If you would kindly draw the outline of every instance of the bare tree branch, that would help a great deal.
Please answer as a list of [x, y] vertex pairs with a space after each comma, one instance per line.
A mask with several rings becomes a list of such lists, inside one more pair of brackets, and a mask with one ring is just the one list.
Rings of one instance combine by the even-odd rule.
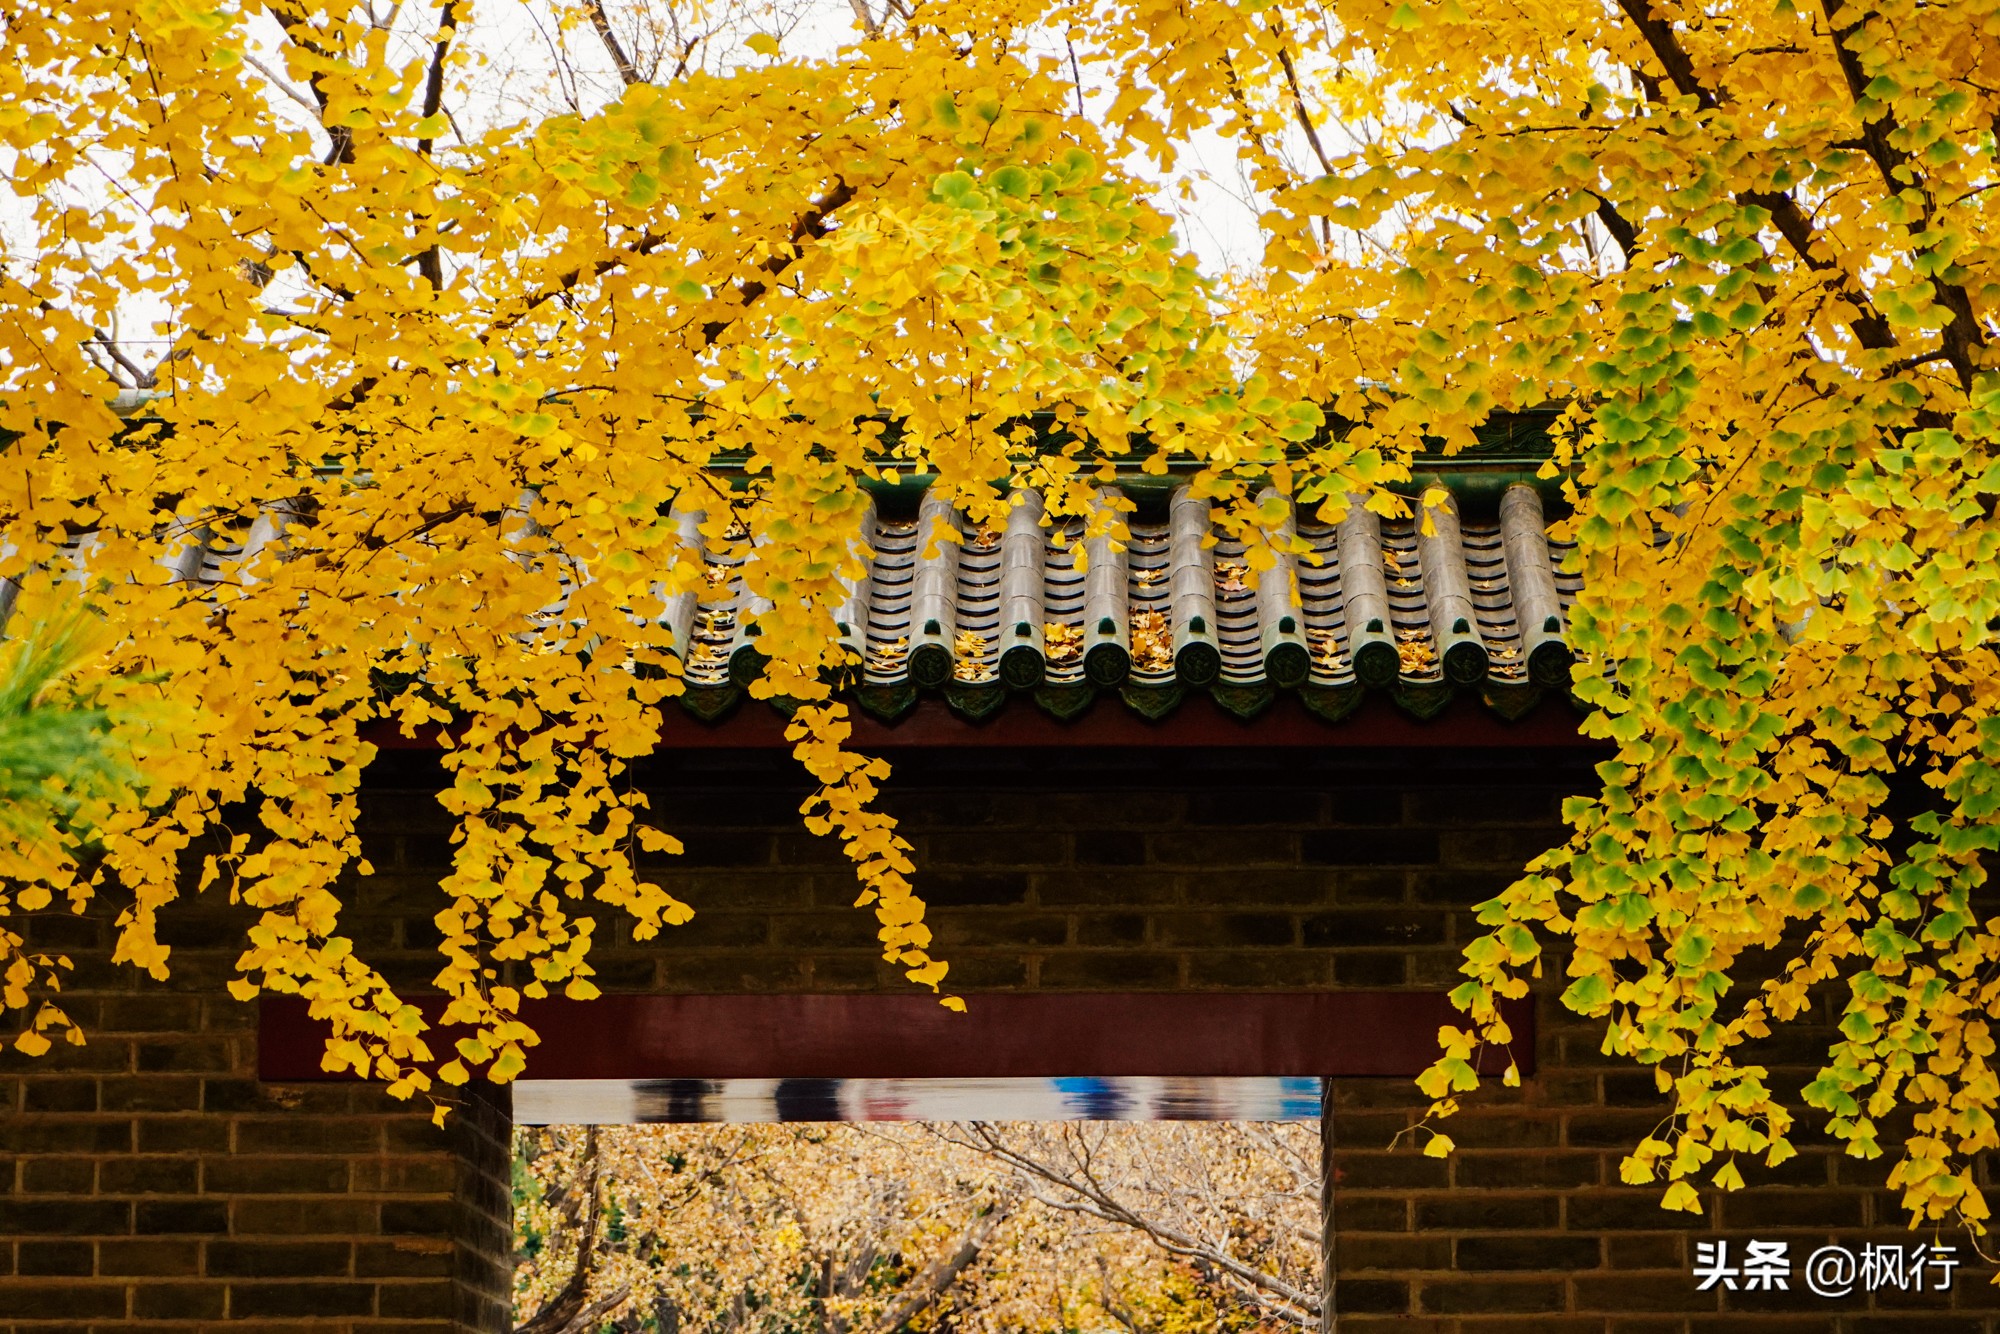
[[[831, 214], [854, 198], [857, 191], [844, 179], [836, 178], [832, 187], [795, 222], [789, 237], [790, 244], [765, 260], [761, 268], [775, 281], [795, 260], [806, 243], [824, 238], [828, 233]], [[737, 290], [741, 308], [745, 310], [767, 291], [769, 284], [761, 280], [750, 280], [741, 284]], [[741, 316], [737, 315], [705, 323], [702, 329], [704, 344], [712, 344]]]
[[[584, 1192], [580, 1206], [581, 1228], [573, 1271], [565, 1285], [533, 1315], [515, 1326], [515, 1334], [571, 1334], [577, 1322], [593, 1308], [587, 1301], [588, 1288], [596, 1257], [601, 1205], [599, 1187], [601, 1160], [599, 1149], [599, 1126], [588, 1126], [583, 1157], [579, 1170], [580, 1179], [573, 1187]], [[623, 1303], [630, 1289], [621, 1289], [616, 1295], [618, 1303]]]
[[[433, 48], [422, 106], [422, 116], [427, 119], [438, 115], [441, 110], [445, 63], [456, 25], [456, 0], [445, 0], [440, 17], [439, 32]], [[434, 291], [443, 289], [443, 277], [440, 247], [435, 242], [418, 256], [419, 271]], [[417, 151], [420, 157], [430, 157], [434, 140], [427, 136], [418, 140]]]
[[110, 335], [101, 330], [93, 330], [93, 338], [85, 347], [96, 346], [129, 377], [131, 387], [139, 389], [150, 389], [157, 385], [157, 367], [153, 370], [142, 369], [130, 358]]
[[1185, 1231], [1139, 1213], [1098, 1180], [1086, 1162], [1074, 1173], [1007, 1143], [986, 1123], [968, 1123], [972, 1139], [954, 1141], [975, 1149], [1015, 1168], [1033, 1181], [1045, 1182], [1063, 1193], [1055, 1196], [1034, 1192], [1040, 1202], [1066, 1212], [1081, 1213], [1139, 1231], [1164, 1250], [1234, 1281], [1235, 1285], [1261, 1298], [1263, 1307], [1305, 1328], [1317, 1329], [1323, 1297], [1249, 1264]]
[[1278, 42], [1278, 55], [1287, 83], [1296, 116], [1323, 171], [1329, 175], [1333, 174], [1334, 168], [1322, 144], [1307, 108], [1297, 71], [1282, 30], [1274, 20], [1271, 26], [1272, 35]]
[[1619, 247], [1629, 268], [1638, 247], [1638, 229], [1616, 207], [1613, 203], [1602, 195], [1591, 190], [1590, 195], [1596, 200], [1595, 215]]
[[[1886, 190], [1893, 196], [1913, 188], [1922, 204], [1918, 222], [1912, 232], [1928, 231], [1935, 212], [1933, 193], [1910, 154], [1896, 145], [1894, 137], [1902, 128], [1887, 109], [1862, 123], [1862, 151], [1875, 165]], [[1985, 332], [1974, 312], [1969, 292], [1962, 284], [1948, 283], [1933, 273], [1929, 281], [1939, 304], [1951, 313], [1951, 319], [1942, 332], [1940, 349], [1964, 388], [1970, 390], [1986, 341]], [[1869, 81], [1854, 39], [1868, 22], [1866, 14], [1843, 27], [1836, 17], [1846, 8], [1845, 0], [1821, 0], [1822, 10], [1828, 20], [1835, 54], [1857, 111]]]
[[906, 1286], [875, 1326], [874, 1334], [899, 1334], [909, 1322], [931, 1307], [976, 1259], [1011, 1208], [1012, 1201], [1003, 1198], [981, 1209], [966, 1226], [954, 1248], [936, 1260]]
[[612, 28], [603, 5], [603, 0], [586, 0], [586, 9], [594, 29], [610, 57], [624, 86], [629, 88], [646, 82], [632, 62]]
[[[1811, 221], [1790, 194], [1780, 191], [1739, 191], [1735, 197], [1740, 204], [1762, 208], [1801, 262], [1811, 269], [1833, 277], [1838, 294], [1857, 312], [1849, 324], [1856, 341], [1864, 348], [1875, 350], [1894, 349], [1898, 344], [1885, 318], [1874, 307], [1870, 299], [1828, 254], [1814, 251], [1818, 237]], [[1698, 79], [1691, 59], [1671, 25], [1652, 8], [1651, 0], [1618, 0], [1621, 11], [1639, 32], [1679, 93], [1695, 98], [1702, 111], [1719, 110], [1721, 99]]]

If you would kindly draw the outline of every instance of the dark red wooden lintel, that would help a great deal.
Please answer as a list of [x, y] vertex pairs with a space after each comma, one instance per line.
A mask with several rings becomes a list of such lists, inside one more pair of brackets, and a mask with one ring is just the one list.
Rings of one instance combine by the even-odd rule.
[[[971, 996], [965, 1014], [949, 1012], [928, 995], [618, 995], [587, 1001], [525, 1001], [522, 1016], [539, 1034], [524, 1079], [619, 1080], [766, 1078], [976, 1078], [1110, 1076], [1413, 1076], [1437, 1058], [1439, 1026], [1466, 1022], [1441, 992], [1336, 991], [1264, 993], [1012, 993]], [[325, 1029], [296, 997], [265, 997], [260, 1020], [259, 1072], [266, 1081], [321, 1081]], [[1502, 1007], [1515, 1036], [1513, 1053], [1524, 1075], [1533, 1072], [1533, 1005], [1523, 1000]], [[1488, 1050], [1479, 1063], [1488, 1074], [1504, 1070], [1509, 1054]], [[428, 1037], [434, 1051], [449, 1052], [450, 1034], [439, 1030]], [[441, 1000], [422, 1001], [434, 1017]]]

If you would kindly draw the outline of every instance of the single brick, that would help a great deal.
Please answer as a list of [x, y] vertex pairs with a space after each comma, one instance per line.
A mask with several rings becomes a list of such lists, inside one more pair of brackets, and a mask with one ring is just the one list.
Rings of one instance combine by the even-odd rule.
[[143, 1238], [142, 1239], [106, 1240], [98, 1242], [98, 1274], [108, 1276], [195, 1276], [201, 1272], [201, 1244], [195, 1240]]
[[1099, 831], [1076, 836], [1072, 841], [1072, 861], [1077, 866], [1142, 866], [1147, 861], [1147, 840], [1143, 834], [1123, 831]]
[[44, 1194], [87, 1195], [91, 1193], [96, 1176], [97, 1160], [86, 1158], [26, 1158], [19, 1161], [19, 1188], [25, 1194]]
[[155, 1077], [149, 1078], [106, 1080], [103, 1085], [101, 1100], [105, 1112], [171, 1112], [200, 1110], [202, 1081], [196, 1078]]
[[820, 913], [778, 916], [769, 920], [770, 941], [776, 948], [821, 950], [846, 948], [874, 950], [880, 948], [879, 925], [872, 914], [851, 909], [841, 914]]
[[1445, 938], [1447, 919], [1443, 913], [1406, 909], [1354, 909], [1318, 913], [1303, 918], [1303, 943], [1310, 947], [1335, 948], [1378, 946], [1420, 946], [1442, 943]]
[[442, 1238], [420, 1238], [412, 1237], [379, 1242], [363, 1242], [356, 1246], [354, 1273], [360, 1277], [450, 1277], [454, 1271], [454, 1252], [451, 1242]]
[[233, 1201], [232, 1233], [245, 1237], [336, 1236], [377, 1231], [379, 1202], [364, 1197], [308, 1197], [244, 1198]]
[[1333, 975], [1337, 985], [1352, 987], [1393, 987], [1405, 985], [1408, 977], [1408, 957], [1403, 951], [1337, 951], [1333, 960]]
[[1540, 1312], [1561, 1311], [1565, 1304], [1564, 1285], [1560, 1280], [1544, 1279], [1498, 1280], [1434, 1280], [1423, 1283], [1418, 1294], [1419, 1305], [1424, 1311], [1445, 1314], [1471, 1313], [1476, 1314]]
[[967, 912], [939, 912], [933, 919], [934, 939], [939, 948], [1022, 947], [1054, 947], [1064, 945], [1068, 940], [1069, 918], [1044, 914]]
[[1416, 1153], [1343, 1152], [1336, 1155], [1336, 1181], [1339, 1188], [1353, 1190], [1417, 1190], [1443, 1188], [1449, 1184], [1449, 1169], [1447, 1160], [1422, 1156]]
[[1404, 902], [1408, 894], [1410, 873], [1396, 870], [1376, 870], [1359, 869], [1331, 873], [1334, 903], [1342, 907], [1392, 905]]
[[1228, 832], [1192, 831], [1162, 832], [1152, 836], [1151, 847], [1154, 860], [1166, 865], [1249, 867], [1295, 865], [1299, 858], [1297, 834], [1274, 830]]
[[183, 1157], [149, 1157], [119, 1156], [99, 1160], [97, 1176], [99, 1190], [108, 1195], [193, 1195], [199, 1190], [200, 1166], [199, 1160]]
[[1099, 952], [1092, 951], [1053, 955], [1042, 960], [1039, 972], [1040, 985], [1046, 988], [1088, 990], [1126, 987], [1168, 989], [1175, 985], [1179, 976], [1179, 962], [1173, 957], [1154, 954]]
[[1560, 1224], [1561, 1202], [1556, 1196], [1536, 1195], [1507, 1197], [1468, 1193], [1463, 1195], [1420, 1198], [1416, 1205], [1416, 1224], [1419, 1230], [1466, 1231], [1554, 1229]]
[[230, 1124], [220, 1119], [201, 1116], [178, 1116], [174, 1117], [147, 1117], [137, 1120], [137, 1151], [141, 1153], [219, 1153], [228, 1151]]
[[228, 1205], [221, 1201], [175, 1200], [140, 1201], [135, 1204], [134, 1231], [142, 1235], [188, 1234], [193, 1235], [221, 1235], [228, 1229]]
[[[695, 916], [685, 923], [668, 929], [652, 941], [635, 947], [642, 949], [696, 949], [757, 947], [769, 943], [771, 931], [770, 918], [761, 914], [696, 909]], [[593, 966], [599, 965], [598, 951], [593, 951]]]
[[1607, 1234], [1603, 1239], [1607, 1267], [1616, 1270], [1667, 1269], [1685, 1272], [1688, 1267], [1688, 1252], [1681, 1235]]
[[89, 1276], [95, 1271], [95, 1246], [90, 1241], [21, 1241], [17, 1247], [16, 1272], [23, 1276]]
[[235, 1066], [233, 1044], [226, 1038], [176, 1038], [172, 1040], [141, 1041], [135, 1044], [135, 1067], [142, 1072], [183, 1073], [232, 1071]]
[[1167, 945], [1201, 948], [1228, 948], [1249, 946], [1286, 947], [1297, 943], [1297, 925], [1290, 915], [1273, 913], [1161, 913], [1153, 917], [1153, 938]]
[[1816, 1189], [1754, 1188], [1724, 1195], [1721, 1201], [1723, 1226], [1730, 1228], [1750, 1229], [1788, 1227], [1803, 1227], [1816, 1229], [1861, 1227], [1865, 1222], [1866, 1197], [1857, 1191]]
[[1412, 823], [1449, 826], [1507, 825], [1539, 825], [1559, 830], [1560, 796], [1555, 791], [1536, 785], [1514, 786], [1446, 787], [1413, 790], [1404, 795], [1404, 808]]
[[1402, 794], [1389, 787], [1341, 788], [1333, 790], [1328, 794], [1328, 822], [1335, 825], [1368, 826], [1393, 826], [1403, 822], [1404, 815]]
[[202, 1189], [209, 1194], [336, 1194], [344, 1191], [348, 1186], [349, 1163], [341, 1157], [227, 1157], [207, 1159], [202, 1165]]
[[228, 1289], [221, 1283], [186, 1283], [164, 1284], [150, 1283], [135, 1286], [132, 1291], [132, 1313], [134, 1318], [168, 1321], [219, 1320], [226, 1314]]
[[331, 1317], [372, 1315], [375, 1306], [376, 1286], [369, 1283], [231, 1283], [229, 1291], [229, 1315], [234, 1320], [274, 1317], [296, 1317], [320, 1319]]
[[1349, 1316], [1366, 1314], [1390, 1314], [1406, 1312], [1410, 1309], [1409, 1283], [1400, 1280], [1376, 1278], [1353, 1279], [1342, 1276], [1337, 1279], [1335, 1300], [1342, 1319], [1343, 1328], [1349, 1327]]
[[1455, 1249], [1455, 1265], [1462, 1270], [1514, 1270], [1569, 1271], [1595, 1269], [1599, 1264], [1599, 1246], [1596, 1238], [1575, 1236], [1500, 1235], [1458, 1238]]
[[457, 1221], [457, 1206], [448, 1201], [408, 1200], [389, 1200], [381, 1204], [380, 1227], [383, 1234], [447, 1235]]
[[1658, 1311], [1712, 1312], [1718, 1308], [1719, 1291], [1699, 1292], [1695, 1281], [1688, 1275], [1649, 1276], [1628, 1274], [1579, 1276], [1575, 1281], [1575, 1301], [1579, 1310], [1630, 1313]]
[[1565, 1142], [1573, 1148], [1605, 1148], [1627, 1152], [1658, 1127], [1661, 1117], [1658, 1111], [1593, 1111], [1571, 1115], [1565, 1123]]
[[212, 1276], [257, 1278], [346, 1276], [351, 1270], [353, 1243], [345, 1241], [277, 1242], [261, 1240], [218, 1240], [206, 1243], [206, 1272]]
[[405, 1319], [441, 1319], [451, 1316], [457, 1308], [458, 1296], [449, 1282], [428, 1281], [384, 1283], [378, 1289], [377, 1315]]
[[1246, 908], [1263, 905], [1278, 907], [1309, 907], [1324, 904], [1334, 881], [1334, 874], [1323, 870], [1302, 870], [1287, 868], [1240, 870], [1227, 867], [1213, 867], [1184, 873], [1182, 879], [1185, 900], [1191, 904]]
[[1410, 877], [1412, 892], [1417, 902], [1434, 905], [1469, 908], [1494, 898], [1507, 888], [1518, 875], [1512, 871], [1485, 871], [1442, 869], [1416, 871]]
[[80, 1321], [92, 1319], [123, 1319], [127, 1308], [126, 1288], [122, 1285], [54, 1280], [0, 1284], [0, 1319], [55, 1320]]
[[1140, 913], [1095, 912], [1083, 912], [1075, 915], [1075, 943], [1080, 946], [1128, 946], [1143, 943], [1146, 938], [1149, 918]]
[[1368, 828], [1319, 831], [1305, 834], [1300, 843], [1301, 857], [1309, 864], [1338, 866], [1431, 865], [1439, 860], [1438, 835], [1432, 831]]
[[776, 835], [772, 840], [778, 864], [786, 866], [845, 868], [850, 864], [838, 839], [801, 832]]
[[265, 1110], [264, 1086], [254, 1079], [239, 1079], [223, 1077], [203, 1079], [201, 1110], [213, 1114], [225, 1114]]
[[1609, 1189], [1598, 1193], [1576, 1195], [1566, 1201], [1565, 1227], [1571, 1231], [1594, 1232], [1629, 1230], [1638, 1231], [1707, 1230], [1713, 1225], [1706, 1216], [1661, 1208], [1657, 1187], [1643, 1190], [1636, 1188]]
[[1453, 1241], [1449, 1236], [1428, 1234], [1354, 1235], [1342, 1228], [1337, 1238], [1336, 1253], [1340, 1274], [1363, 1270], [1442, 1270], [1451, 1267]]
[[978, 954], [954, 954], [949, 955], [951, 986], [978, 991], [1022, 988], [1028, 984], [1029, 968], [1027, 958], [1016, 955]]
[[764, 866], [774, 863], [774, 842], [771, 836], [745, 832], [710, 833], [681, 828], [673, 831], [682, 844], [684, 850], [677, 856], [670, 857], [641, 854], [640, 866], [669, 865], [677, 869], [728, 869]]
[[1249, 988], [1266, 989], [1311, 988], [1324, 985], [1331, 961], [1325, 955], [1309, 952], [1284, 952], [1251, 950], [1225, 953], [1202, 952], [1189, 956], [1186, 974], [1188, 985], [1195, 988]]
[[1194, 791], [1187, 797], [1185, 822], [1190, 825], [1237, 829], [1249, 826], [1284, 826], [1307, 827], [1320, 823], [1325, 816], [1326, 797], [1319, 791], [1254, 787], [1235, 787]]
[[[988, 833], [966, 834], [930, 834], [923, 837], [917, 849], [916, 861], [919, 866], [940, 868], [1027, 867], [1065, 864], [1071, 860], [1068, 836], [1037, 829], [1008, 831], [1004, 836]], [[1079, 841], [1087, 842], [1093, 835], [1078, 835]]]
[[1593, 1154], [1532, 1152], [1508, 1154], [1466, 1154], [1457, 1158], [1454, 1169], [1454, 1185], [1471, 1189], [1574, 1188], [1599, 1185], [1601, 1175], [1601, 1159]]
[[98, 1081], [88, 1078], [32, 1078], [22, 1080], [22, 1110], [29, 1113], [42, 1112], [86, 1113], [97, 1111]]
[[121, 1236], [131, 1232], [132, 1207], [128, 1202], [97, 1199], [73, 1199], [69, 1200], [0, 1200], [0, 1236]]
[[966, 872], [948, 871], [926, 872], [920, 869], [916, 878], [918, 892], [927, 903], [940, 908], [1008, 905], [1026, 903], [1029, 897], [1030, 875], [1026, 872]]
[[[1177, 896], [1177, 879], [1166, 872], [1103, 871], [1039, 871], [1034, 877], [1036, 899], [1042, 907], [1072, 906], [1118, 906], [1174, 902]], [[937, 902], [929, 886], [931, 879], [919, 872], [919, 890], [929, 902]]]
[[129, 1120], [71, 1117], [36, 1117], [0, 1119], [0, 1153], [21, 1154], [100, 1154], [130, 1152], [133, 1140], [132, 1124]]
[[1490, 829], [1445, 832], [1440, 837], [1441, 861], [1453, 867], [1494, 866], [1517, 872], [1530, 861], [1563, 842], [1561, 829], [1535, 828], [1522, 830]]

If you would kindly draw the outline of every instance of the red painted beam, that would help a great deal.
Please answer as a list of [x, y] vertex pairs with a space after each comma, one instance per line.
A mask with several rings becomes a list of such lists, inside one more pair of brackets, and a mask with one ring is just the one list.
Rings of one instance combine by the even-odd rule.
[[[1436, 1058], [1439, 1026], [1464, 1022], [1441, 992], [1338, 991], [1267, 993], [1008, 993], [970, 996], [966, 1013], [948, 1012], [927, 995], [619, 995], [583, 1002], [525, 1001], [522, 1015], [540, 1034], [524, 1079], [919, 1078], [1129, 1076], [1413, 1076]], [[296, 997], [265, 997], [260, 1018], [259, 1073], [267, 1081], [320, 1080], [325, 1029]], [[1533, 1003], [1521, 1000], [1504, 1007], [1523, 1075], [1534, 1068]], [[1484, 1053], [1481, 1068], [1496, 1074], [1508, 1064], [1505, 1052]], [[441, 1031], [431, 1038], [433, 1050], [449, 1050], [449, 1035]], [[442, 1008], [434, 997], [423, 1003], [433, 1016]]]
[[[1295, 697], [1279, 696], [1265, 712], [1247, 721], [1229, 713], [1205, 695], [1194, 694], [1163, 720], [1148, 720], [1113, 698], [1099, 698], [1086, 714], [1065, 723], [1024, 700], [1008, 704], [984, 721], [971, 721], [951, 711], [941, 699], [925, 699], [892, 724], [855, 710], [852, 742], [865, 752], [911, 747], [1414, 747], [1599, 749], [1605, 744], [1580, 735], [1580, 714], [1559, 700], [1548, 700], [1517, 721], [1507, 721], [1473, 698], [1461, 696], [1431, 719], [1417, 719], [1385, 701], [1369, 703], [1348, 718], [1333, 724], [1311, 713]], [[784, 748], [785, 717], [763, 702], [747, 700], [724, 719], [708, 724], [670, 703], [663, 711], [661, 750]], [[434, 726], [409, 739], [392, 723], [364, 726], [363, 737], [383, 749], [437, 749], [439, 742]]]

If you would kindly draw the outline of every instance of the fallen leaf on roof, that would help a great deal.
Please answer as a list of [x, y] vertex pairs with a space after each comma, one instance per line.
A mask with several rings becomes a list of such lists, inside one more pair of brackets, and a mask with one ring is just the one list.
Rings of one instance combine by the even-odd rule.
[[1160, 611], [1141, 611], [1132, 616], [1132, 653], [1135, 665], [1143, 672], [1163, 672], [1172, 666], [1172, 637], [1165, 613]]
[[1081, 651], [1081, 631], [1076, 627], [1056, 622], [1046, 622], [1044, 628], [1045, 657], [1052, 663], [1065, 663], [1075, 658]]
[[1345, 656], [1341, 650], [1337, 637], [1328, 631], [1308, 636], [1308, 645], [1315, 664], [1327, 673], [1336, 674], [1345, 668]]

